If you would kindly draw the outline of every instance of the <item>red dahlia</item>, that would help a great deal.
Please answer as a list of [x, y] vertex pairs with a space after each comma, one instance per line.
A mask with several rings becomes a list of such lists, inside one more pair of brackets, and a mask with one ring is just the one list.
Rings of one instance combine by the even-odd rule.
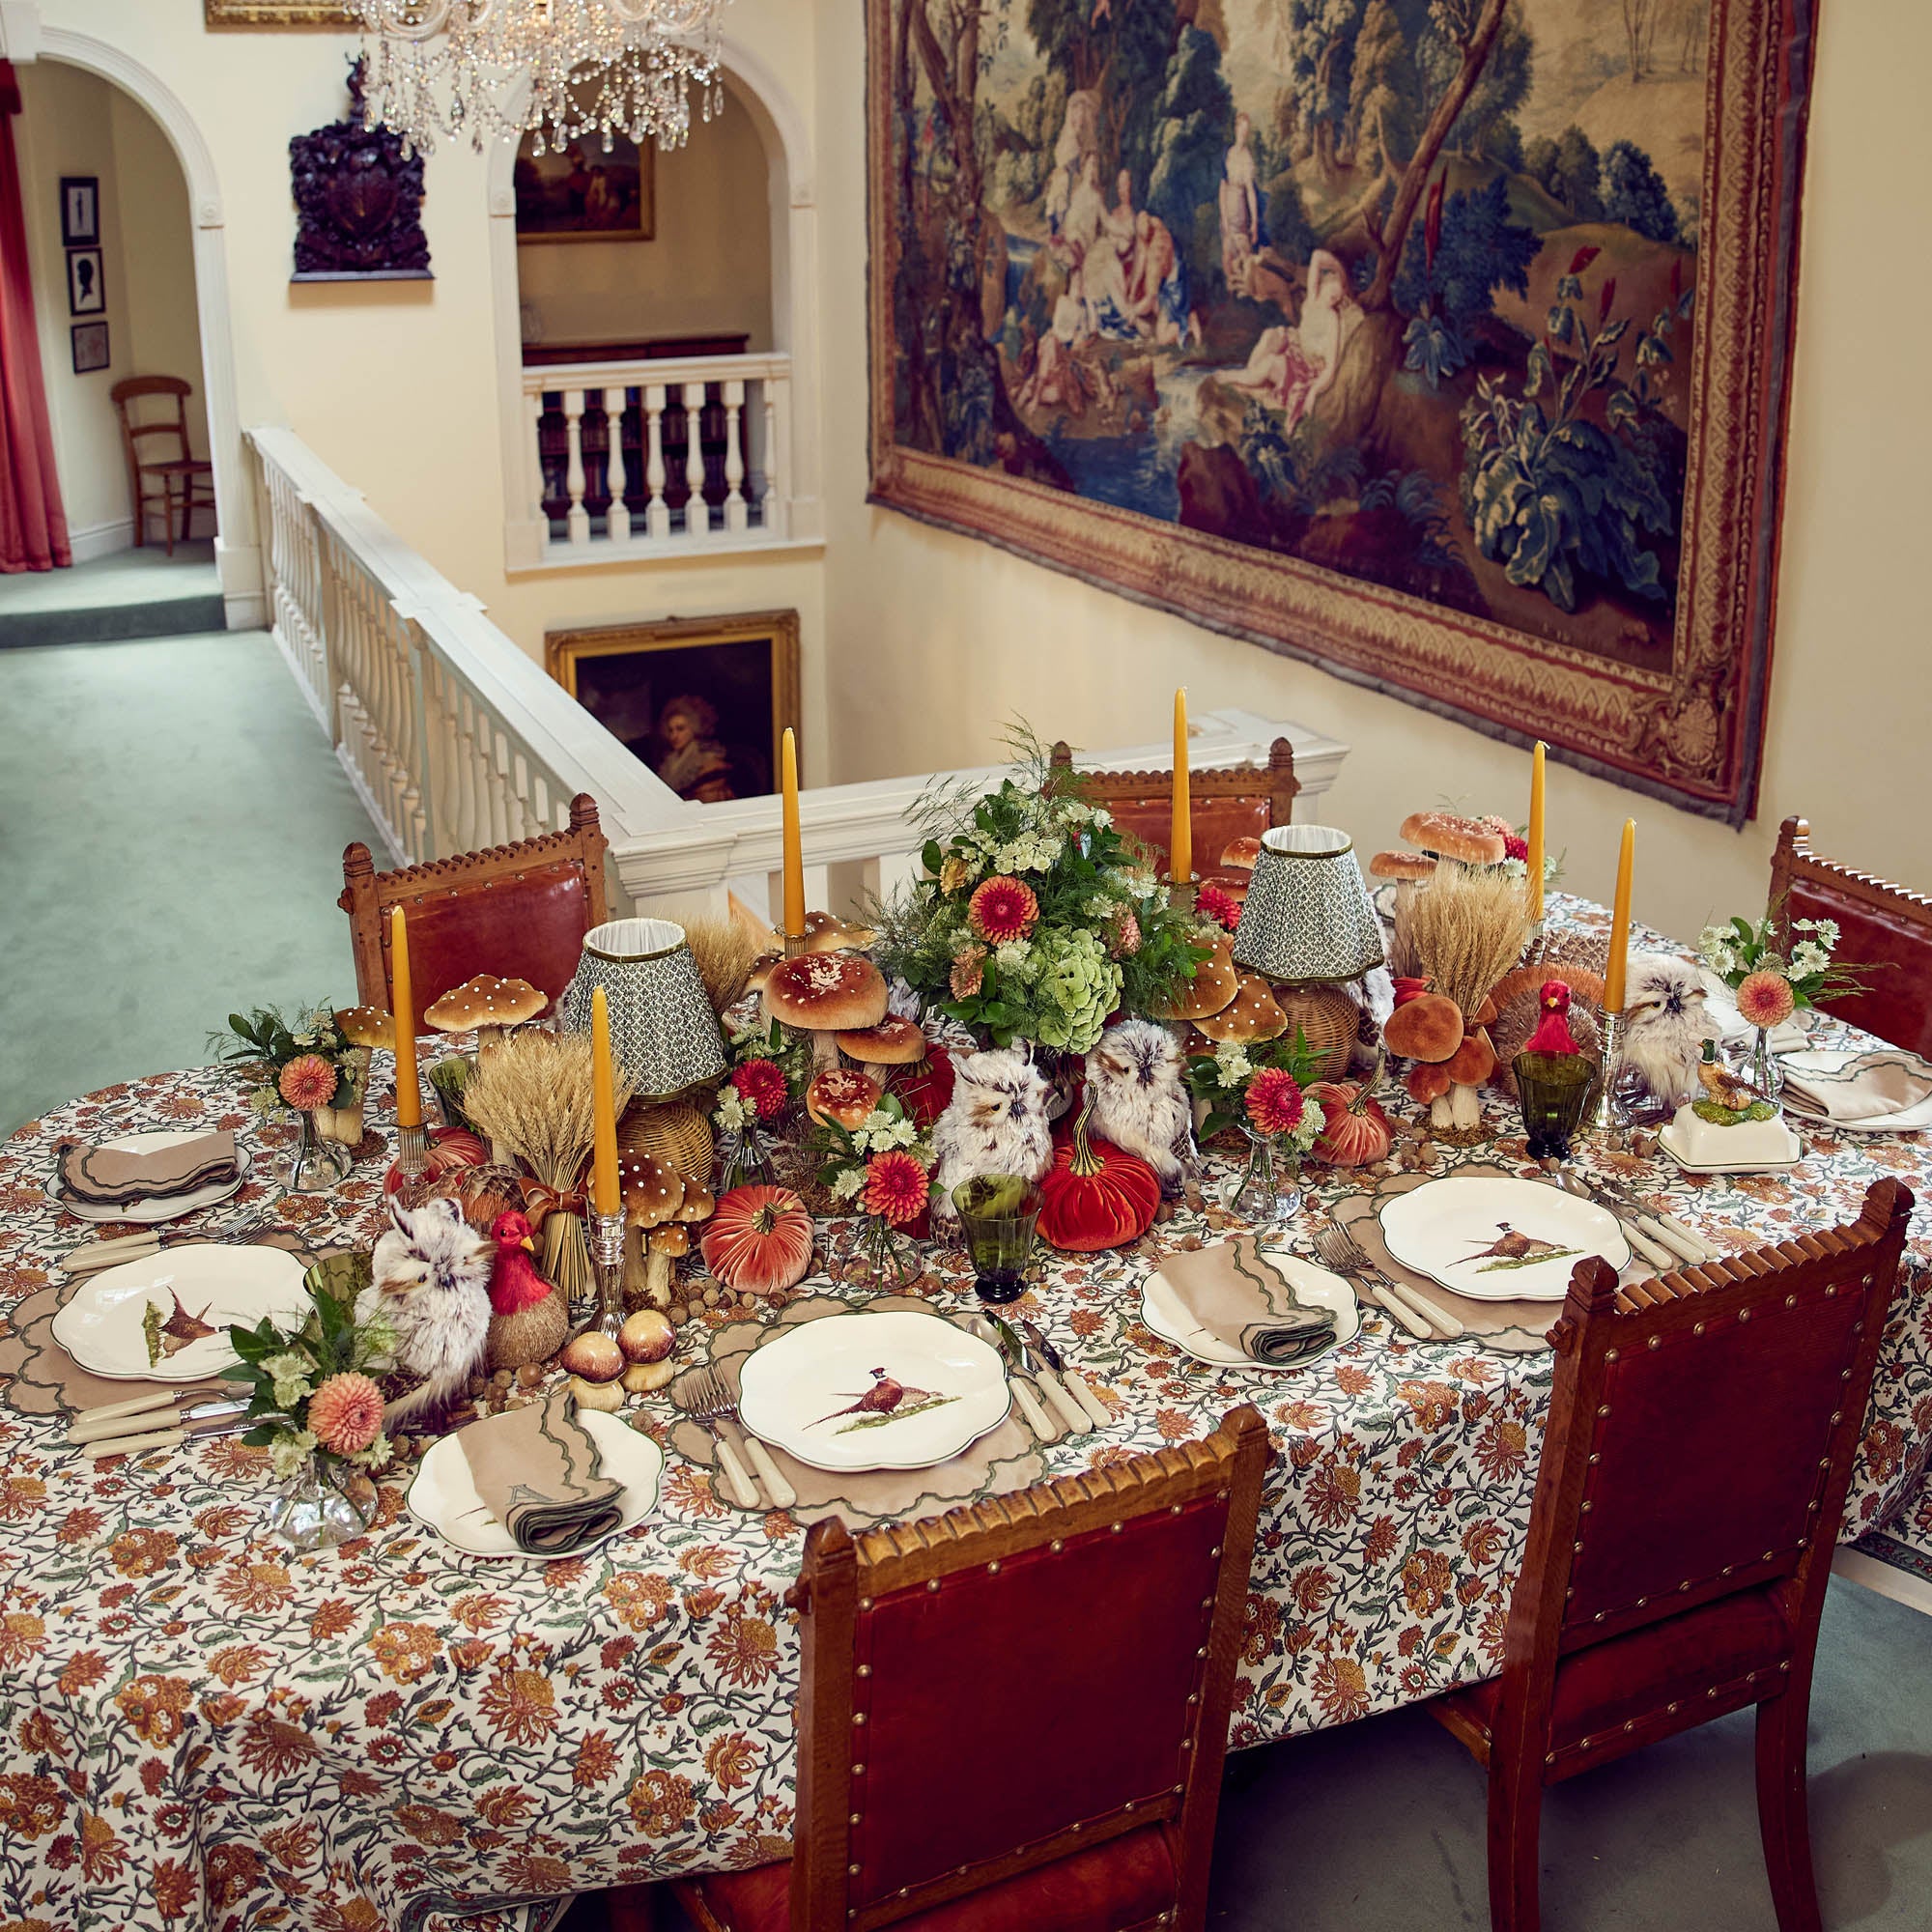
[[1258, 1132], [1271, 1136], [1292, 1132], [1301, 1120], [1304, 1108], [1302, 1090], [1291, 1074], [1282, 1068], [1264, 1068], [1253, 1076], [1246, 1090], [1245, 1104], [1249, 1118]]
[[925, 1171], [915, 1156], [903, 1150], [892, 1150], [873, 1154], [867, 1162], [862, 1204], [867, 1212], [880, 1217], [895, 1227], [903, 1227], [916, 1220], [928, 1202], [929, 1184]]
[[1216, 886], [1209, 884], [1200, 887], [1196, 894], [1195, 908], [1198, 914], [1212, 921], [1229, 932], [1233, 932], [1238, 924], [1241, 911], [1240, 903], [1230, 894]]
[[785, 1076], [776, 1064], [766, 1059], [753, 1059], [743, 1064], [730, 1074], [730, 1082], [755, 1119], [768, 1120], [781, 1112], [790, 1097]]
[[1032, 930], [1038, 914], [1038, 904], [1033, 890], [1020, 880], [1002, 875], [985, 880], [975, 891], [969, 902], [968, 914], [970, 926], [980, 937], [993, 945], [1023, 939]]

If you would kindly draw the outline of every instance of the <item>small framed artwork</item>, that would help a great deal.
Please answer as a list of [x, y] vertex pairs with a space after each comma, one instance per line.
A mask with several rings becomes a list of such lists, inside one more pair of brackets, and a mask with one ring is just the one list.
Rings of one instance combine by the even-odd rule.
[[97, 177], [63, 177], [61, 181], [62, 243], [70, 247], [99, 244], [100, 240], [99, 211], [99, 183]]
[[110, 364], [109, 324], [103, 321], [72, 325], [71, 328], [72, 371], [76, 376], [106, 370]]
[[327, 28], [332, 29], [355, 28], [359, 23], [353, 7], [330, 0], [204, 0], [204, 23], [211, 29]]
[[545, 638], [549, 673], [683, 799], [706, 803], [765, 795], [775, 790], [781, 734], [799, 724], [799, 620], [796, 611], [770, 611], [551, 632]]
[[70, 297], [70, 314], [74, 317], [104, 313], [105, 303], [101, 250], [98, 247], [71, 249], [67, 257]]
[[565, 147], [538, 156], [528, 136], [520, 147], [514, 169], [517, 239], [520, 242], [642, 242], [654, 237], [654, 150], [648, 143], [641, 149], [621, 134], [612, 133], [608, 154], [602, 133], [580, 136]]

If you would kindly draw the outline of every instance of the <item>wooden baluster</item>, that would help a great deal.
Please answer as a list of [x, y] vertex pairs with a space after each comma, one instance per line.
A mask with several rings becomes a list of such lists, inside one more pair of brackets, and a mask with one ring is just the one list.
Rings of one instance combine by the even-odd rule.
[[401, 625], [404, 655], [402, 664], [404, 696], [402, 758], [405, 777], [403, 831], [412, 863], [421, 863], [427, 856], [428, 811], [426, 733], [424, 729], [423, 649], [419, 629], [414, 622], [404, 618]]
[[710, 525], [709, 509], [703, 496], [705, 476], [700, 429], [706, 385], [700, 382], [684, 384], [683, 390], [687, 426], [686, 477], [690, 493], [685, 507], [687, 535], [708, 535]]
[[724, 526], [727, 532], [743, 532], [749, 526], [749, 508], [741, 490], [745, 472], [744, 455], [741, 440], [741, 424], [746, 386], [742, 380], [732, 379], [722, 384], [726, 414], [725, 439], [725, 472], [727, 492], [724, 506]]
[[759, 521], [767, 534], [773, 531], [778, 443], [777, 439], [777, 419], [776, 382], [768, 377], [761, 384], [763, 422], [762, 464], [762, 489], [759, 500]]
[[776, 379], [767, 381], [768, 419], [772, 433], [767, 458], [768, 487], [766, 501], [766, 528], [774, 535], [789, 534], [790, 464], [789, 459], [790, 420], [790, 389], [787, 381]]
[[551, 541], [549, 517], [546, 506], [547, 489], [544, 476], [542, 443], [543, 396], [540, 390], [526, 392], [525, 399], [527, 432], [528, 476], [526, 486], [529, 496], [528, 514], [541, 528], [546, 549]]
[[670, 530], [670, 511], [665, 497], [667, 470], [663, 448], [662, 418], [667, 400], [667, 386], [662, 384], [650, 384], [644, 388], [644, 404], [647, 427], [647, 461], [646, 477], [649, 495], [646, 512], [646, 526], [649, 537], [654, 540], [668, 538]]
[[607, 514], [607, 533], [613, 542], [627, 542], [630, 536], [631, 517], [625, 498], [627, 476], [622, 441], [623, 417], [627, 402], [627, 388], [620, 386], [607, 387], [603, 392], [609, 443], [608, 477], [610, 502]]
[[492, 715], [489, 724], [489, 776], [491, 786], [491, 812], [489, 841], [493, 846], [510, 842], [511, 838], [506, 771], [508, 753], [508, 733]]
[[573, 389], [564, 392], [563, 402], [566, 420], [568, 458], [566, 484], [570, 504], [567, 519], [568, 541], [574, 547], [586, 546], [590, 539], [589, 517], [583, 503], [585, 484], [582, 446], [582, 418], [584, 402], [584, 390]]

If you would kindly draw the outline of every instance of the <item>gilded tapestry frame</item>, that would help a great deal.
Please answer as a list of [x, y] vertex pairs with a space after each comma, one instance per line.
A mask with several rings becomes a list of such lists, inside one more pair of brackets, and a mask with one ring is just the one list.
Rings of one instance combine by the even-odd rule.
[[1541, 737], [1562, 761], [1736, 827], [1755, 814], [1772, 649], [1797, 276], [1798, 223], [1817, 0], [1715, 0], [1710, 14], [1702, 233], [1697, 259], [1690, 444], [1679, 535], [1682, 549], [1671, 665], [1649, 671], [1285, 555], [900, 443], [895, 438], [894, 300], [898, 258], [893, 171], [892, 0], [867, 0], [870, 501], [957, 533], [978, 537], [1080, 580], [1321, 668], [1519, 746]]
[[359, 30], [359, 21], [347, 7], [332, 0], [204, 0], [205, 26], [213, 30], [306, 29], [311, 30]]

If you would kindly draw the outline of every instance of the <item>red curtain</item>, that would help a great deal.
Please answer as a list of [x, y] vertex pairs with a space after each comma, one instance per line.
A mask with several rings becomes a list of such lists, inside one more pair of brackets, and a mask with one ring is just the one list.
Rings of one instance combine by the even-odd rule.
[[33, 300], [13, 120], [22, 104], [12, 62], [0, 61], [0, 572], [43, 571], [71, 563], [67, 524], [55, 468]]

